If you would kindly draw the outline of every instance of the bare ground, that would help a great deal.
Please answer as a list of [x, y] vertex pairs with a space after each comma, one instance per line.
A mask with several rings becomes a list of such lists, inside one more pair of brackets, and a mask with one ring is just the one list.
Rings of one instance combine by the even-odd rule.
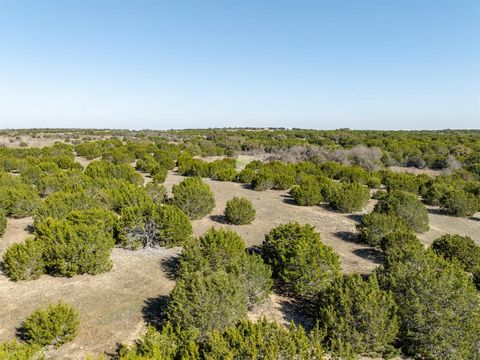
[[[93, 276], [84, 275], [71, 278], [56, 278], [46, 275], [35, 281], [12, 283], [2, 273], [0, 282], [0, 343], [15, 337], [15, 329], [27, 315], [37, 307], [61, 300], [78, 306], [81, 316], [80, 332], [74, 341], [48, 353], [50, 359], [84, 359], [86, 354], [113, 353], [117, 343], [129, 342], [137, 338], [145, 328], [145, 323], [159, 307], [157, 299], [165, 299], [175, 284], [164, 265], [179, 253], [179, 248], [171, 249], [147, 249], [135, 252], [115, 248], [111, 257], [115, 266], [109, 273]], [[230, 228], [242, 235], [250, 248], [262, 244], [264, 236], [271, 228], [288, 221], [297, 221], [314, 225], [325, 243], [331, 245], [340, 256], [343, 271], [347, 273], [353, 272], [370, 273], [379, 263], [382, 257], [377, 251], [357, 242], [355, 226], [360, 214], [340, 214], [323, 207], [301, 207], [294, 205], [285, 191], [274, 191], [256, 192], [241, 184], [205, 179], [214, 192], [217, 204], [212, 214], [201, 220], [193, 221], [194, 234], [201, 235], [211, 226]], [[438, 209], [430, 208], [431, 231], [419, 236], [428, 245], [437, 237], [445, 233], [457, 233], [470, 236], [480, 245], [480, 213], [470, 219], [455, 218], [439, 214]], [[250, 313], [250, 318], [255, 319], [261, 316], [286, 324], [293, 320], [308, 324], [308, 318], [292, 299], [274, 293], [267, 302]], [[257, 210], [257, 217], [251, 225], [237, 226], [225, 224], [222, 213], [227, 200], [234, 196], [243, 196], [250, 199]], [[7, 230], [0, 240], [0, 254], [10, 243], [23, 241], [29, 236], [28, 227], [32, 222], [31, 218], [21, 219], [9, 219]], [[182, 181], [183, 177], [171, 171], [166, 181], [167, 188]], [[372, 200], [365, 212], [371, 211], [374, 204]]]

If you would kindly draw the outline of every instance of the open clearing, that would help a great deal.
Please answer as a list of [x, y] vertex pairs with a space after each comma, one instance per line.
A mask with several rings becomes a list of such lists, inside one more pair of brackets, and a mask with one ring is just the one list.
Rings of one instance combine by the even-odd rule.
[[[80, 310], [81, 320], [79, 334], [73, 342], [65, 345], [58, 350], [51, 350], [48, 355], [51, 359], [84, 359], [87, 354], [113, 353], [117, 343], [126, 343], [138, 338], [145, 326], [145, 318], [151, 318], [151, 312], [159, 308], [161, 304], [153, 299], [166, 297], [173, 288], [174, 282], [168, 273], [166, 264], [179, 253], [180, 248], [168, 249], [143, 249], [136, 252], [120, 249], [114, 249], [111, 257], [115, 266], [109, 273], [93, 276], [84, 275], [71, 278], [57, 278], [45, 275], [38, 280], [15, 283], [0, 274], [0, 342], [14, 338], [16, 328], [34, 308], [62, 300], [75, 305]], [[321, 207], [300, 207], [293, 204], [286, 191], [274, 191], [256, 192], [241, 184], [205, 179], [215, 194], [216, 206], [212, 214], [204, 219], [192, 222], [195, 235], [201, 235], [211, 226], [230, 228], [238, 232], [245, 240], [248, 247], [261, 245], [265, 233], [275, 226], [290, 221], [297, 221], [314, 225], [325, 243], [331, 245], [340, 256], [344, 272], [370, 273], [379, 263], [382, 257], [377, 251], [357, 242], [355, 226], [359, 214], [340, 214]], [[429, 208], [431, 230], [419, 236], [425, 244], [429, 244], [440, 235], [447, 233], [456, 233], [470, 236], [480, 245], [480, 213], [470, 219], [455, 218], [439, 214], [437, 208]], [[257, 218], [250, 226], [236, 226], [225, 224], [222, 213], [227, 200], [234, 196], [244, 196], [251, 200], [257, 211]], [[291, 299], [273, 294], [267, 303], [250, 314], [253, 319], [263, 315], [284, 323], [298, 317]], [[0, 240], [1, 254], [11, 243], [24, 241], [29, 235], [29, 225], [33, 224], [31, 218], [21, 219], [9, 219], [6, 233]], [[165, 183], [169, 191], [172, 185], [181, 182], [183, 177], [171, 171]], [[373, 199], [365, 211], [371, 211], [374, 204]]]

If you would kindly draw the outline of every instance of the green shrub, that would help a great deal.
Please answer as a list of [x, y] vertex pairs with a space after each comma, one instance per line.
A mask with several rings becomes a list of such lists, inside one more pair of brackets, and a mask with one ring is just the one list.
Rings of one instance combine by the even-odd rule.
[[48, 218], [36, 226], [36, 241], [40, 241], [43, 245], [43, 257], [45, 262], [46, 272], [52, 275], [69, 277], [79, 274], [89, 274], [93, 275], [109, 271], [112, 267], [112, 263], [110, 259], [110, 253], [115, 244], [112, 234], [104, 231], [104, 226], [94, 226], [84, 223], [74, 223], [65, 219], [61, 220], [56, 220]]
[[402, 256], [398, 256], [398, 252], [387, 256], [387, 260], [382, 268], [378, 271], [379, 281], [384, 289], [392, 291], [398, 306], [398, 312], [400, 323], [399, 342], [405, 355], [428, 359], [475, 359], [478, 355], [478, 345], [480, 341], [480, 299], [471, 279], [457, 264], [449, 262], [437, 256], [432, 251], [416, 250], [403, 252]]
[[432, 244], [432, 250], [437, 254], [442, 256], [448, 260], [455, 260], [467, 271], [473, 273], [480, 264], [480, 247], [468, 236], [446, 234], [436, 239]]
[[215, 201], [214, 196], [208, 185], [200, 178], [195, 177], [191, 178], [184, 179], [180, 184], [173, 186], [172, 190], [174, 198], [173, 199], [173, 204], [177, 205], [190, 219], [199, 219], [211, 213], [215, 205]]
[[187, 243], [184, 248], [179, 258], [179, 272], [182, 276], [189, 273], [198, 272], [205, 272], [221, 270], [230, 271], [238, 264], [240, 260], [245, 254], [245, 242], [236, 232], [223, 229], [216, 229], [212, 227], [202, 236]]
[[238, 270], [236, 270], [239, 276], [243, 276], [248, 297], [248, 308], [251, 309], [254, 305], [261, 304], [266, 300], [271, 291], [273, 283], [272, 278], [272, 272], [270, 266], [266, 265], [261, 257], [255, 254], [247, 255], [249, 254], [244, 254], [240, 259], [238, 263]]
[[133, 184], [139, 185], [143, 185], [143, 178], [140, 174], [136, 172], [134, 168], [128, 164], [124, 164], [116, 165], [110, 162], [106, 161], [93, 161], [86, 168], [84, 173], [89, 177], [96, 180], [124, 180]]
[[168, 170], [158, 165], [157, 165], [154, 167], [149, 171], [150, 175], [154, 181], [158, 183], [164, 183], [168, 175]]
[[45, 360], [45, 356], [40, 346], [33, 344], [20, 344], [15, 340], [3, 343], [0, 343], [0, 360]]
[[172, 205], [147, 205], [139, 207], [127, 207], [122, 209], [121, 214], [116, 226], [117, 237], [119, 245], [128, 249], [135, 250], [141, 247], [158, 246], [162, 246], [171, 247], [180, 245], [187, 241], [192, 234], [192, 227], [188, 218], [180, 209]]
[[362, 222], [356, 226], [358, 232], [359, 231], [361, 240], [373, 247], [379, 247], [383, 239], [384, 238], [391, 233], [398, 232], [406, 232], [411, 231], [411, 229], [404, 220], [393, 214], [373, 212], [362, 217]]
[[236, 169], [236, 160], [231, 158], [226, 158], [221, 160], [216, 160], [210, 163], [209, 164], [209, 175], [212, 179], [222, 181], [232, 181], [236, 178], [237, 174]]
[[440, 202], [441, 206], [447, 214], [455, 216], [464, 217], [470, 216], [476, 213], [480, 208], [480, 201], [473, 195], [462, 190], [450, 190], [441, 198]]
[[145, 189], [148, 195], [154, 203], [159, 204], [160, 204], [164, 203], [167, 199], [167, 190], [165, 186], [161, 184], [156, 181], [153, 181], [148, 183], [145, 187]]
[[43, 250], [43, 244], [33, 239], [28, 239], [23, 243], [13, 244], [9, 246], [3, 255], [3, 267], [6, 274], [12, 281], [27, 280], [33, 280], [39, 278], [44, 273]]
[[394, 191], [389, 193], [386, 197], [380, 200], [375, 206], [374, 211], [376, 212], [393, 214], [401, 218], [417, 232], [424, 232], [429, 230], [429, 224], [428, 211], [417, 197], [417, 196], [411, 193], [400, 191]]
[[297, 205], [304, 206], [312, 206], [320, 204], [323, 200], [320, 184], [316, 178], [312, 176], [304, 176], [299, 183], [290, 190], [290, 194], [294, 199]]
[[265, 262], [271, 266], [275, 277], [297, 295], [301, 296], [310, 297], [314, 296], [319, 292], [325, 290], [333, 280], [340, 272], [340, 262], [338, 256], [331, 247], [323, 244], [320, 239], [320, 236], [311, 225], [301, 225], [296, 222], [286, 223], [271, 230], [265, 237], [263, 244], [263, 254]]
[[431, 180], [424, 184], [421, 190], [421, 194], [423, 199], [425, 203], [436, 206], [440, 205], [441, 200], [445, 195], [449, 191], [450, 187], [448, 184], [434, 180]]
[[370, 198], [370, 194], [368, 188], [359, 184], [355, 183], [342, 183], [337, 185], [337, 187], [330, 199], [330, 206], [334, 209], [341, 212], [354, 212], [362, 210], [367, 204]]
[[325, 342], [328, 349], [338, 356], [345, 358], [349, 358], [359, 355], [371, 356], [375, 357], [392, 354], [395, 350], [393, 346], [398, 330], [398, 322], [396, 314], [397, 308], [392, 294], [380, 289], [375, 275], [370, 276], [367, 281], [362, 280], [361, 275], [355, 274], [348, 276], [338, 277], [325, 291], [320, 293], [317, 303], [319, 325], [326, 335]]
[[256, 173], [257, 172], [253, 169], [247, 167], [238, 173], [238, 174], [236, 178], [237, 181], [244, 184], [251, 183], [255, 177]]
[[123, 207], [136, 206], [141, 206], [152, 201], [150, 197], [145, 188], [128, 182], [124, 180], [117, 180], [111, 181], [108, 185], [106, 184], [104, 191], [110, 208], [116, 212], [120, 212]]
[[250, 200], [243, 198], [235, 197], [227, 201], [225, 210], [224, 211], [224, 215], [227, 221], [228, 222], [235, 225], [243, 225], [250, 224], [255, 218], [256, 212]]
[[421, 179], [415, 175], [406, 173], [400, 173], [386, 172], [386, 176], [385, 176], [383, 181], [387, 188], [388, 192], [397, 191], [404, 191], [416, 194], [420, 193], [419, 192], [419, 188], [421, 185]]
[[210, 331], [215, 329], [222, 330], [234, 325], [240, 320], [245, 319], [247, 314], [247, 301], [248, 297], [244, 284], [240, 281], [236, 275], [227, 273], [223, 271], [219, 271], [204, 275], [199, 272], [192, 273], [181, 278], [177, 283], [171, 294], [167, 310], [167, 316], [168, 320], [184, 329], [192, 328], [198, 330], [201, 336], [205, 336]]
[[24, 186], [12, 187], [0, 187], [0, 208], [5, 210], [7, 216], [14, 218], [24, 218], [32, 215], [41, 203], [41, 201], [34, 189], [23, 185]]
[[292, 323], [288, 329], [274, 322], [270, 322], [262, 318], [258, 321], [254, 323], [250, 321], [242, 321], [234, 327], [229, 328], [223, 331], [213, 331], [208, 337], [201, 348], [202, 358], [207, 359], [250, 359], [254, 360], [269, 359], [292, 359], [319, 360], [324, 359], [324, 355], [321, 344], [321, 337], [317, 331], [311, 331], [308, 336], [303, 328]]
[[7, 220], [5, 212], [3, 209], [0, 209], [0, 236], [1, 236], [5, 233], [7, 226]]
[[28, 316], [22, 324], [21, 331], [27, 342], [43, 346], [51, 345], [57, 348], [64, 344], [73, 340], [77, 336], [79, 321], [79, 315], [77, 310], [69, 305], [63, 303], [59, 303], [55, 305], [49, 305], [45, 310], [39, 309], [35, 310], [32, 314]]
[[269, 169], [267, 168], [263, 168], [252, 178], [251, 183], [251, 187], [253, 190], [260, 191], [268, 190], [273, 188], [275, 184], [275, 176], [273, 172]]

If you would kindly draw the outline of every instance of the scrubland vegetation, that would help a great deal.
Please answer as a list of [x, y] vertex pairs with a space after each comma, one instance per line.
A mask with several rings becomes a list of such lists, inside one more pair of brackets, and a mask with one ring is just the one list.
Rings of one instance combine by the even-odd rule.
[[[158, 322], [149, 326], [137, 341], [123, 345], [112, 356], [119, 359], [300, 359], [379, 357], [388, 358], [399, 354], [422, 359], [479, 359], [480, 349], [480, 246], [472, 238], [454, 233], [441, 235], [428, 248], [418, 238], [430, 230], [429, 211], [433, 208], [443, 216], [470, 218], [480, 233], [479, 217], [475, 215], [480, 209], [480, 132], [472, 131], [408, 132], [281, 130], [193, 130], [158, 132], [98, 131], [79, 130], [69, 133], [69, 144], [59, 142], [42, 148], [0, 147], [0, 237], [8, 228], [9, 219], [33, 217], [31, 235], [27, 240], [11, 244], [2, 254], [2, 270], [13, 286], [25, 282], [33, 285], [41, 277], [74, 278], [78, 276], [101, 276], [112, 270], [111, 252], [117, 247], [130, 254], [155, 248], [182, 248], [170, 275], [176, 281], [163, 307], [156, 309]], [[371, 273], [343, 274], [340, 256], [313, 225], [296, 221], [272, 223], [263, 241], [250, 248], [235, 229], [257, 225], [258, 211], [249, 198], [229, 196], [220, 221], [231, 227], [214, 227], [197, 237], [191, 224], [208, 219], [216, 205], [215, 194], [205, 179], [241, 184], [253, 194], [289, 192], [284, 206], [319, 208], [340, 215], [346, 212], [357, 219], [358, 241], [381, 255], [378, 267]], [[0, 359], [37, 359], [74, 340], [83, 321], [78, 309], [60, 302], [36, 310], [19, 323], [19, 339], [0, 343]], [[267, 318], [252, 319], [249, 314], [268, 305], [272, 293], [288, 297], [300, 305], [308, 321], [293, 321], [288, 327]], [[439, 176], [398, 173], [388, 169], [392, 165], [443, 170]], [[164, 183], [172, 170], [186, 177], [169, 191]], [[241, 153], [257, 156], [239, 169], [235, 156]], [[76, 155], [89, 160], [85, 167], [76, 161]], [[26, 135], [25, 131], [6, 132], [6, 136]], [[34, 136], [49, 136], [47, 131], [35, 131]], [[222, 156], [210, 162], [200, 156]]]

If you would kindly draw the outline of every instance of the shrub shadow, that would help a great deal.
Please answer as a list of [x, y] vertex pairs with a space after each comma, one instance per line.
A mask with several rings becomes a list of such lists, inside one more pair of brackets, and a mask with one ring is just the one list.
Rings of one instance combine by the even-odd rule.
[[215, 222], [222, 224], [226, 224], [228, 223], [224, 215], [223, 214], [221, 215], [213, 215], [209, 216], [210, 219]]
[[315, 326], [314, 319], [314, 313], [315, 307], [313, 302], [302, 299], [294, 298], [288, 298], [290, 299], [281, 300], [279, 303], [281, 307], [280, 309], [286, 321], [291, 322], [302, 325], [307, 331], [311, 330]]
[[30, 224], [26, 226], [24, 230], [30, 234], [33, 234], [35, 229], [33, 225]]
[[179, 258], [178, 254], [173, 256], [161, 259], [160, 264], [160, 265], [166, 276], [169, 280], [174, 280], [176, 279], [179, 266]]
[[250, 183], [244, 183], [240, 185], [243, 187], [242, 188], [246, 189], [253, 190]]
[[361, 249], [355, 249], [352, 253], [362, 258], [370, 261], [376, 264], [382, 264], [384, 260], [384, 256], [382, 252], [376, 249], [372, 248], [365, 248]]
[[252, 245], [246, 249], [246, 252], [249, 254], [256, 254], [262, 256], [263, 252], [263, 249], [261, 245]]
[[339, 231], [332, 234], [336, 237], [344, 241], [357, 244], [361, 244], [363, 243], [360, 238], [359, 235], [359, 234], [353, 232], [347, 231]]
[[362, 219], [364, 215], [362, 214], [350, 214], [346, 216], [348, 217], [348, 218], [356, 222], [357, 223], [361, 223]]
[[282, 199], [283, 203], [285, 203], [291, 205], [298, 206], [293, 197], [292, 197], [288, 195], [282, 195]]
[[427, 208], [429, 214], [436, 215], [447, 215], [444, 210], [443, 210], [440, 208]]
[[153, 326], [159, 330], [166, 319], [165, 311], [168, 305], [169, 297], [162, 294], [161, 296], [153, 298], [148, 298], [146, 299], [142, 308], [142, 315], [146, 323]]

